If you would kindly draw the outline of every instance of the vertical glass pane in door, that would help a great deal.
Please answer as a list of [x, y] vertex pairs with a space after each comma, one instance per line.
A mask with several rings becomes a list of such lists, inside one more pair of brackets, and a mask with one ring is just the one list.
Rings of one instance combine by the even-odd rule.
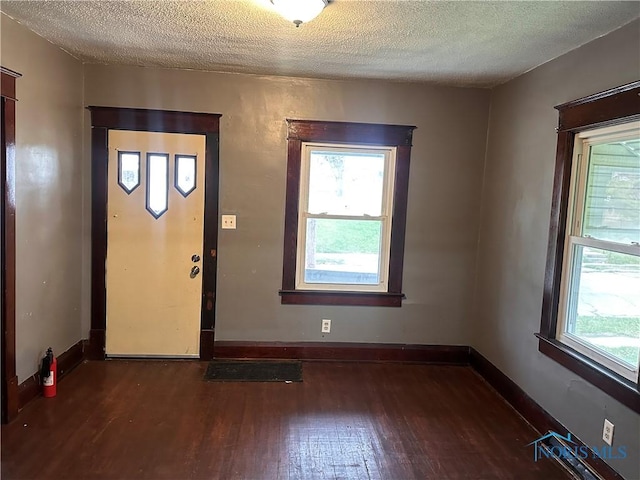
[[165, 154], [155, 154], [147, 153], [147, 182], [146, 209], [157, 219], [168, 210], [168, 187], [169, 181], [168, 177], [169, 169], [169, 155]]
[[140, 185], [140, 152], [128, 152], [120, 151], [118, 154], [118, 183], [128, 195]]
[[175, 188], [186, 198], [196, 187], [196, 157], [189, 155], [175, 155]]

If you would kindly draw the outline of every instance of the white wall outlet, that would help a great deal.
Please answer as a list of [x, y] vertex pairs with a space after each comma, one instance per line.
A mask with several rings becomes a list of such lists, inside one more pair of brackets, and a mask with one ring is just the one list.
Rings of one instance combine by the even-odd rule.
[[222, 229], [236, 229], [236, 215], [222, 215], [221, 218], [221, 225]]
[[606, 418], [604, 421], [604, 425], [602, 438], [607, 444], [611, 446], [613, 441], [614, 428], [614, 424], [613, 424], [609, 421]]
[[321, 332], [324, 333], [330, 333], [331, 329], [331, 320], [329, 319], [323, 319], [322, 321], [322, 325]]

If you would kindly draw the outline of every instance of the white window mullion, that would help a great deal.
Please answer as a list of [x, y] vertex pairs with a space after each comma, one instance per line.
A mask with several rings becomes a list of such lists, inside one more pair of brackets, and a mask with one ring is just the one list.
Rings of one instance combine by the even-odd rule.
[[386, 216], [371, 216], [365, 215], [361, 216], [351, 215], [334, 215], [323, 213], [319, 214], [305, 213], [308, 218], [324, 219], [345, 220], [377, 221], [385, 221]]
[[640, 245], [632, 244], [625, 244], [592, 238], [591, 237], [571, 236], [569, 238], [569, 244], [578, 245], [610, 251], [630, 255], [640, 256]]

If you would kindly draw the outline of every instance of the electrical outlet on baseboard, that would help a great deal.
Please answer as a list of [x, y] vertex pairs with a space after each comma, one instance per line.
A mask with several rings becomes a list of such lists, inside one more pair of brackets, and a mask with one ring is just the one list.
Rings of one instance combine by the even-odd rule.
[[331, 320], [329, 319], [323, 319], [322, 322], [321, 332], [324, 333], [330, 333], [331, 329]]
[[606, 443], [611, 446], [613, 441], [614, 428], [614, 424], [613, 424], [605, 418], [604, 422], [603, 433], [602, 437], [605, 442]]

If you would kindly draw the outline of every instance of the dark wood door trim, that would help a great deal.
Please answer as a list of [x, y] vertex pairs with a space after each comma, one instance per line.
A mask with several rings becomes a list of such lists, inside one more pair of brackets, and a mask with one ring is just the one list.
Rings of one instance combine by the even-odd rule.
[[1, 88], [1, 140], [0, 191], [1, 227], [0, 252], [1, 274], [1, 310], [2, 352], [0, 361], [2, 398], [1, 403], [1, 423], [7, 423], [17, 415], [19, 405], [18, 382], [16, 371], [15, 300], [15, 149], [15, 122], [16, 78], [21, 77], [18, 73], [0, 66]]
[[219, 141], [219, 124], [220, 114], [198, 113], [111, 107], [89, 106], [91, 114], [92, 136], [91, 158], [92, 172], [92, 257], [91, 320], [90, 343], [87, 355], [90, 359], [105, 359], [106, 307], [106, 290], [105, 265], [107, 250], [107, 200], [108, 130], [125, 130], [204, 135], [206, 139], [205, 178], [204, 241], [202, 270], [203, 288], [201, 311], [200, 359], [205, 360], [213, 358], [213, 346], [214, 338], [217, 264]]

